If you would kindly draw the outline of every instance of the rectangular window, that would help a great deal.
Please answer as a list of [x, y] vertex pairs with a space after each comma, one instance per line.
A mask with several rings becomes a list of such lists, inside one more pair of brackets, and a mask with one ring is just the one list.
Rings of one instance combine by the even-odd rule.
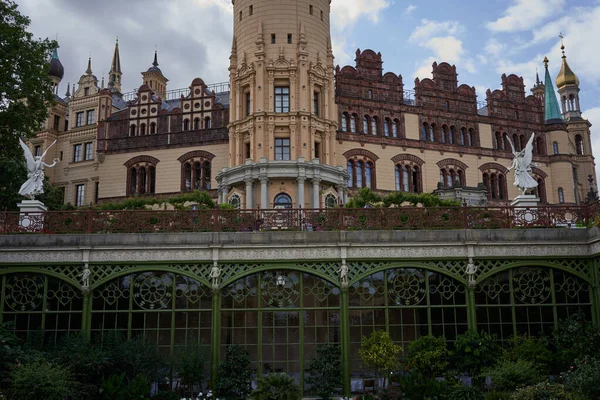
[[253, 5], [250, 5], [249, 8], [249, 15], [253, 15]]
[[271, 34], [271, 44], [276, 44], [276, 34]]
[[309, 14], [312, 15], [313, 15], [313, 5], [309, 5]]
[[85, 87], [84, 90], [84, 96], [88, 96], [89, 94], [89, 87]]
[[314, 150], [314, 158], [321, 159], [320, 148], [320, 143], [316, 142], [315, 141]]
[[68, 131], [68, 130], [69, 124], [68, 126], [69, 121], [66, 119], [65, 118], [64, 127], [64, 131]]
[[245, 143], [245, 158], [247, 159], [251, 158], [251, 148], [250, 143]]
[[88, 110], [87, 113], [87, 124], [89, 125], [94, 124], [95, 120], [95, 110]]
[[275, 87], [275, 112], [280, 113], [289, 112], [290, 93], [289, 86], [287, 87]]
[[82, 161], [82, 155], [83, 157], [82, 150], [82, 144], [77, 144], [73, 146], [73, 162], [77, 162]]
[[89, 142], [87, 143], [85, 143], [85, 160], [93, 160], [93, 143]]
[[56, 115], [54, 117], [54, 122], [53, 126], [54, 130], [58, 131], [60, 128], [60, 116]]
[[41, 146], [39, 145], [37, 146], [35, 146], [34, 151], [34, 156], [41, 156]]
[[319, 92], [314, 92], [313, 99], [313, 113], [315, 116], [319, 116]]
[[80, 207], [84, 206], [85, 202], [85, 185], [83, 184], [81, 184], [76, 186], [75, 206]]
[[292, 34], [288, 34], [287, 36], [287, 40], [288, 44], [292, 44], [293, 40], [292, 39]]
[[84, 120], [84, 112], [77, 112], [76, 115], [76, 122], [75, 127], [79, 127], [83, 126]]
[[96, 204], [98, 203], [99, 195], [99, 182], [97, 181], [95, 182], [95, 186], [94, 203]]
[[239, 14], [239, 20], [242, 21], [243, 15], [242, 11], [240, 11]]
[[247, 93], [245, 93], [245, 115], [247, 116], [251, 115], [251, 96], [249, 92]]
[[290, 139], [286, 138], [279, 138], [275, 139], [275, 160], [290, 160]]
[[63, 159], [63, 151], [60, 151], [60, 153], [59, 160], [62, 161]]
[[321, 11], [320, 14], [321, 21], [323, 21], [324, 17], [323, 11]]

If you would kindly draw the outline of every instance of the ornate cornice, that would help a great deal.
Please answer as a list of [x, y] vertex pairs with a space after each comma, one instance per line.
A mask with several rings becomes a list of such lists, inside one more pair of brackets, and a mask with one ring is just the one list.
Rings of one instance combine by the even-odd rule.
[[141, 163], [146, 163], [150, 164], [155, 165], [161, 161], [156, 158], [151, 156], [146, 155], [142, 155], [133, 158], [127, 161], [122, 165], [124, 165], [128, 168], [136, 164]]

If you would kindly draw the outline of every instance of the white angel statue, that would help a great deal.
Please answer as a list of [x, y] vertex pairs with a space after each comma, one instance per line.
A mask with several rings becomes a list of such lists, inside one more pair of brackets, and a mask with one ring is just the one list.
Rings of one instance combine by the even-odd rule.
[[525, 196], [526, 191], [534, 188], [538, 186], [538, 183], [530, 174], [532, 170], [531, 168], [533, 155], [533, 142], [535, 134], [533, 132], [524, 149], [518, 152], [515, 150], [515, 146], [511, 138], [509, 136], [509, 142], [511, 146], [514, 158], [510, 167], [509, 170], [514, 170], [515, 175], [514, 186], [517, 186]]
[[50, 168], [55, 166], [60, 161], [55, 158], [50, 166], [42, 161], [47, 152], [56, 142], [56, 140], [47, 148], [41, 156], [33, 156], [30, 150], [24, 142], [19, 138], [20, 144], [24, 152], [28, 171], [28, 180], [20, 187], [19, 194], [33, 200], [35, 195], [43, 194], [44, 174], [43, 172], [44, 166]]

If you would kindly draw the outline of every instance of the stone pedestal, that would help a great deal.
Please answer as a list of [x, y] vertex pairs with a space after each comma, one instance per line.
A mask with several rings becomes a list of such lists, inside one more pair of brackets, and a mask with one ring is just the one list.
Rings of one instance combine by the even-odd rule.
[[22, 230], [27, 231], [36, 232], [43, 231], [44, 227], [45, 213], [49, 210], [40, 200], [24, 200], [16, 205], [20, 209], [19, 225]]
[[511, 202], [511, 206], [514, 207], [514, 217], [516, 225], [523, 225], [534, 224], [538, 219], [538, 207], [540, 199], [534, 195], [519, 195]]

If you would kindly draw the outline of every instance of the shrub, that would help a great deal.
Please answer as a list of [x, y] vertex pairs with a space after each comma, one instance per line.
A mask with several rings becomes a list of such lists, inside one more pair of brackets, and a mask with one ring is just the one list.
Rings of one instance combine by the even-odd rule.
[[478, 333], [470, 331], [462, 335], [457, 336], [454, 347], [452, 360], [455, 368], [462, 372], [466, 372], [475, 377], [479, 375], [482, 369], [493, 365], [497, 360], [500, 353], [500, 349], [492, 336], [485, 332]]
[[510, 391], [522, 386], [526, 386], [535, 384], [541, 382], [543, 379], [538, 369], [534, 366], [532, 362], [524, 360], [511, 361], [507, 360], [501, 360], [498, 364], [493, 367], [484, 369], [482, 372], [483, 377], [488, 376], [491, 378], [494, 389], [501, 391]]
[[2, 323], [0, 326], [0, 387], [4, 386], [3, 382], [7, 377], [10, 367], [16, 360], [21, 351], [21, 343], [14, 333], [14, 324]]
[[[564, 385], [556, 383], [543, 382], [537, 384], [518, 389], [512, 396], [512, 400], [547, 400], [551, 399], [564, 400], [575, 400], [579, 398], [575, 395], [566, 391]], [[590, 397], [591, 399], [595, 397]]]
[[258, 380], [256, 389], [250, 394], [250, 399], [255, 400], [300, 400], [300, 388], [293, 378], [284, 373], [273, 373], [268, 375], [267, 375]]
[[390, 386], [379, 392], [379, 398], [382, 400], [402, 400], [403, 396], [401, 388], [396, 386]]
[[311, 359], [307, 371], [309, 375], [305, 379], [306, 383], [311, 386], [311, 392], [316, 393], [321, 399], [328, 400], [342, 385], [341, 366], [341, 351], [339, 345], [326, 345], [316, 349], [316, 355]]
[[177, 373], [181, 381], [181, 383], [187, 387], [187, 391], [185, 392], [185, 396], [192, 396], [195, 388], [197, 388], [196, 392], [201, 391], [203, 382], [205, 375], [204, 368], [206, 360], [205, 351], [201, 345], [194, 344], [186, 346], [180, 350], [179, 357], [176, 367]]
[[557, 351], [557, 358], [559, 370], [564, 370], [568, 369], [574, 360], [587, 358], [600, 347], [600, 328], [587, 320], [584, 314], [575, 314], [560, 321], [554, 333], [554, 341]]
[[251, 391], [251, 387], [253, 371], [250, 366], [250, 356], [246, 349], [238, 345], [230, 345], [227, 349], [224, 361], [219, 365], [217, 378], [215, 384], [216, 388], [215, 392], [219, 398], [232, 399], [236, 399], [247, 398]]
[[164, 391], [159, 391], [157, 394], [152, 397], [152, 400], [181, 400], [181, 396], [174, 392]]
[[383, 386], [385, 389], [387, 377], [393, 372], [398, 370], [400, 365], [399, 354], [402, 352], [402, 348], [394, 343], [387, 332], [379, 330], [373, 332], [367, 337], [363, 336], [359, 350], [359, 354], [361, 358], [363, 366], [368, 369], [371, 369], [383, 377]]
[[357, 195], [349, 199], [345, 206], [347, 208], [363, 208], [366, 204], [373, 205], [382, 201], [382, 197], [374, 193], [368, 188], [360, 188]]
[[498, 392], [494, 390], [485, 393], [484, 400], [511, 400], [512, 394], [508, 392]]
[[137, 375], [127, 386], [124, 392], [126, 399], [145, 400], [149, 400], [150, 396], [151, 386], [151, 382], [146, 375]]
[[574, 364], [564, 376], [566, 377], [566, 385], [568, 389], [579, 393], [591, 399], [596, 399], [600, 398], [600, 359], [596, 358], [577, 360]]
[[110, 374], [125, 374], [126, 380], [129, 382], [139, 375], [145, 375], [152, 382], [159, 382], [167, 373], [163, 357], [160, 353], [156, 344], [146, 341], [141, 337], [134, 338], [130, 340], [126, 340], [121, 333], [115, 332], [106, 337], [103, 344], [104, 357], [109, 361], [109, 365], [106, 366], [104, 376]]
[[442, 376], [449, 364], [450, 353], [447, 348], [445, 339], [443, 337], [423, 336], [409, 343], [408, 354], [406, 361], [410, 368], [416, 368], [427, 377]]
[[10, 390], [15, 399], [33, 399], [56, 400], [63, 400], [67, 396], [74, 394], [77, 384], [72, 378], [72, 374], [70, 368], [58, 364], [54, 364], [43, 361], [28, 364], [18, 365], [12, 372], [10, 376], [11, 384]]
[[402, 392], [402, 399], [429, 399], [433, 400], [445, 398], [449, 392], [448, 384], [444, 381], [439, 381], [434, 378], [427, 377], [415, 370], [396, 377], [397, 381]]
[[525, 335], [511, 338], [506, 354], [506, 359], [513, 361], [522, 360], [529, 361], [543, 374], [547, 375], [550, 371], [554, 356], [552, 352], [549, 348], [549, 341], [546, 337], [536, 338]]
[[484, 400], [483, 393], [478, 388], [472, 387], [461, 386], [451, 391], [448, 397], [448, 400]]

